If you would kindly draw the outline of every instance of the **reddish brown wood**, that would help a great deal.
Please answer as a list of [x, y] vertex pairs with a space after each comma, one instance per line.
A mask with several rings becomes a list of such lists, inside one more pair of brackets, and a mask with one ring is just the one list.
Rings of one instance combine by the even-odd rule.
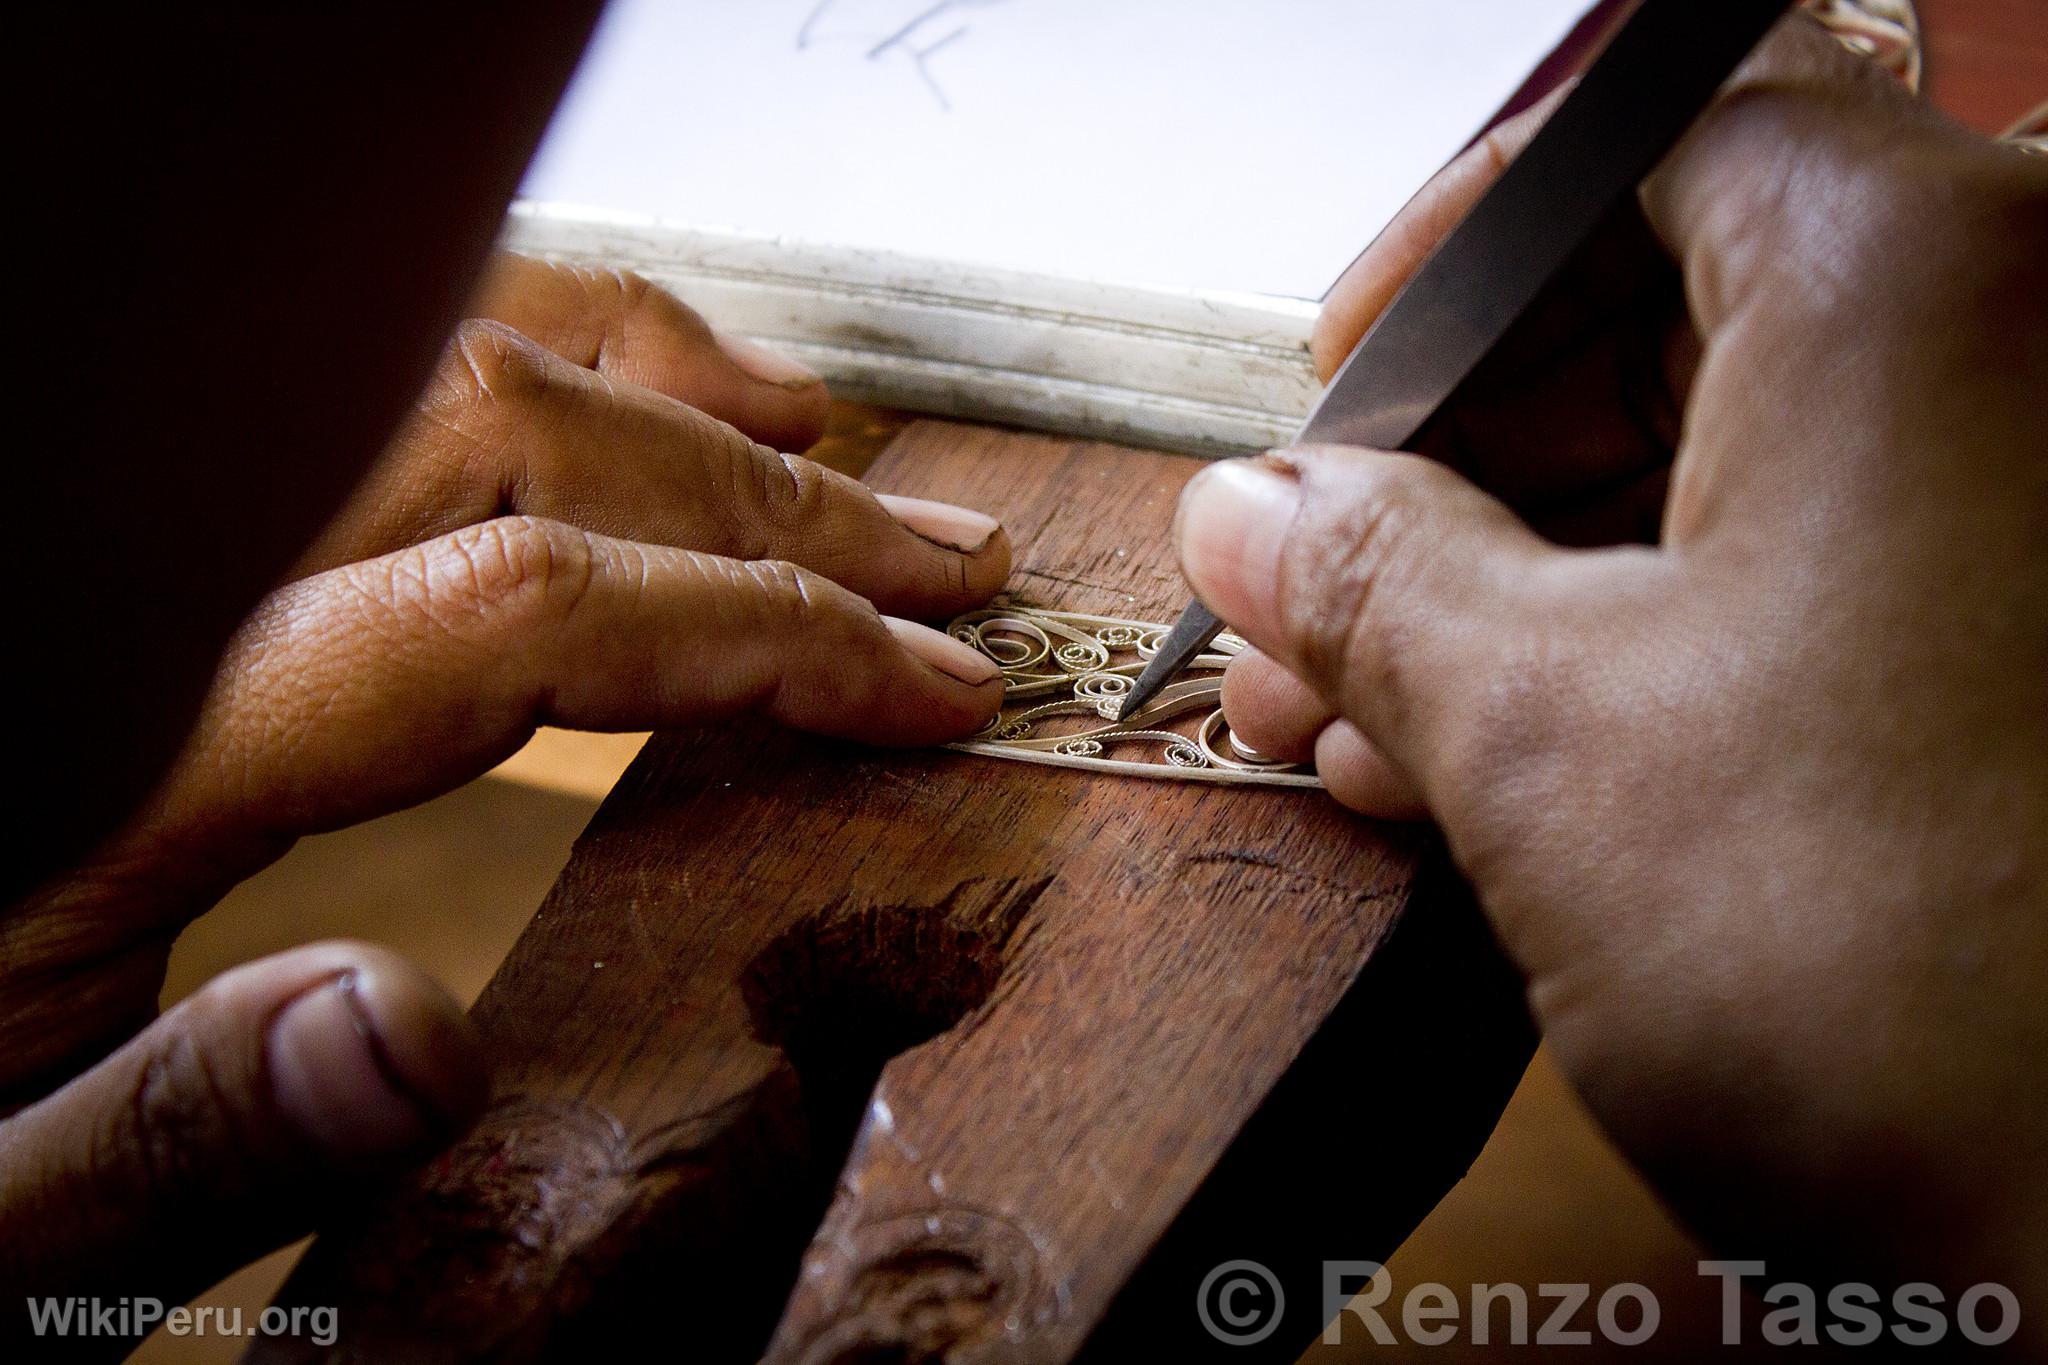
[[1925, 62], [1923, 93], [1960, 121], [1987, 133], [1999, 133], [2048, 97], [2048, 5], [2041, 0], [1914, 0], [1922, 21]]
[[[594, 822], [550, 898], [475, 1010], [499, 1071], [501, 1097], [479, 1130], [414, 1184], [318, 1244], [289, 1293], [341, 1308], [344, 1359], [517, 1359], [596, 1348], [653, 1325], [706, 1361], [774, 1361], [1069, 1360], [1093, 1332], [1200, 1343], [1193, 1286], [1216, 1259], [1255, 1255], [1289, 1270], [1292, 1314], [1272, 1348], [1290, 1359], [1319, 1327], [1317, 1275], [1289, 1257], [1385, 1255], [1474, 1156], [1531, 1047], [1518, 989], [1450, 880], [1392, 941], [1430, 837], [1352, 818], [1315, 792], [1134, 781], [937, 752], [889, 753], [747, 727], [657, 738]], [[984, 505], [1002, 514], [1017, 546], [1016, 592], [1041, 604], [1165, 617], [1183, 592], [1163, 535], [1189, 459], [927, 422], [900, 437], [871, 475], [880, 487]], [[1341, 1024], [1287, 1087], [1273, 1088], [1333, 1011]], [[1359, 972], [1390, 941], [1407, 965], [1385, 979]]]

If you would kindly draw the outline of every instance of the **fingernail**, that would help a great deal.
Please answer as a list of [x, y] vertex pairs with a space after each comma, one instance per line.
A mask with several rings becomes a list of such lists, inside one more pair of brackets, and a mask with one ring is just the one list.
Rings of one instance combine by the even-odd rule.
[[972, 555], [984, 550], [1000, 528], [998, 520], [972, 509], [944, 502], [904, 496], [883, 494], [877, 498], [897, 520], [920, 537], [949, 549]]
[[1264, 618], [1272, 609], [1281, 550], [1295, 520], [1300, 501], [1300, 482], [1290, 461], [1271, 455], [1254, 459], [1229, 460], [1210, 465], [1189, 482], [1180, 501], [1174, 531], [1183, 572], [1203, 602], [1226, 622], [1245, 623]]
[[984, 685], [1000, 676], [1000, 669], [995, 662], [973, 648], [941, 632], [911, 621], [884, 615], [883, 622], [901, 643], [920, 659], [960, 682], [974, 686]]
[[714, 336], [719, 346], [738, 367], [755, 379], [794, 391], [807, 388], [822, 382], [820, 376], [793, 359], [765, 345], [740, 336], [718, 332]]
[[323, 981], [293, 1000], [274, 1019], [267, 1038], [267, 1061], [273, 1091], [284, 1116], [325, 1150], [340, 1155], [374, 1156], [408, 1151], [455, 1129], [473, 1116], [485, 1100], [484, 1064], [476, 1041], [451, 1001], [426, 995], [419, 985], [392, 980], [389, 973], [355, 969]]

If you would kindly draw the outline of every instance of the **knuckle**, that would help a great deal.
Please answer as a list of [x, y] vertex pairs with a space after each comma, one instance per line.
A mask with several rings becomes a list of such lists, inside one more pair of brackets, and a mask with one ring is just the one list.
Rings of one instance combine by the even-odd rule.
[[496, 469], [524, 426], [531, 425], [536, 407], [552, 399], [550, 355], [520, 332], [490, 319], [473, 318], [460, 322], [408, 424], [405, 434], [415, 446], [447, 451], [447, 457], [474, 482], [498, 483]]
[[600, 292], [619, 314], [630, 314], [644, 309], [661, 291], [643, 275], [630, 269], [611, 268], [601, 271]]
[[482, 620], [494, 631], [522, 631], [552, 626], [573, 615], [589, 594], [599, 572], [599, 557], [590, 535], [570, 525], [542, 518], [516, 515], [496, 518], [466, 527], [434, 543], [425, 578], [433, 604], [463, 622]]
[[582, 324], [594, 339], [592, 352], [583, 358], [588, 368], [603, 372], [629, 349], [641, 349], [651, 338], [660, 346], [677, 342], [701, 342], [710, 340], [711, 328], [701, 317], [662, 286], [634, 270], [614, 267], [567, 266], [575, 279], [583, 313]]
[[1938, 273], [1950, 263], [1958, 233], [1949, 188], [1933, 183], [1909, 158], [1883, 168], [1837, 159], [1814, 170], [1811, 178], [1825, 180], [1827, 194], [1815, 193], [1814, 204], [1829, 206], [1818, 213], [1789, 202], [1782, 212], [1798, 216], [1800, 245], [1806, 261], [1816, 264], [1832, 261], [1833, 270], [1812, 270], [1804, 277], [1818, 284], [1823, 296], [1842, 291], [1861, 291], [1882, 281], [1895, 288], [1932, 266]]
[[1703, 212], [1704, 238], [1717, 248], [1700, 264], [1718, 266], [1719, 296], [1735, 293], [1728, 281], [1768, 281], [1774, 294], [1828, 310], [1850, 301], [1863, 313], [1892, 302], [1903, 315], [1950, 305], [1994, 264], [2033, 252], [2041, 221], [2037, 198], [2032, 230], [2012, 230], [2004, 211], [2014, 204], [2009, 170], [2026, 159], [2005, 156], [1957, 133], [1902, 97], [1894, 82], [1869, 62], [1843, 61], [1824, 43], [1828, 69], [1791, 83], [1751, 84], [1722, 99], [1715, 111], [1716, 146], [1747, 154], [1718, 157], [1727, 186]]
[[746, 562], [744, 569], [763, 589], [765, 598], [777, 614], [780, 627], [792, 635], [804, 635], [831, 628], [830, 616], [819, 607], [824, 583], [810, 572], [790, 562], [778, 560], [752, 560]]
[[825, 577], [785, 561], [750, 561], [739, 568], [764, 584], [775, 620], [778, 662], [772, 678], [765, 680], [764, 704], [773, 712], [794, 704], [799, 692], [803, 709], [810, 714], [863, 715], [882, 704], [892, 674], [886, 663], [891, 639], [870, 605]]
[[830, 478], [823, 468], [799, 456], [778, 452], [769, 447], [754, 443], [755, 458], [764, 466], [764, 476], [769, 492], [767, 504], [771, 512], [789, 524], [799, 524], [823, 512], [828, 504], [832, 490]]
[[489, 404], [505, 406], [538, 399], [548, 391], [550, 380], [549, 354], [538, 344], [511, 327], [491, 319], [471, 318], [459, 324], [448, 348], [443, 369], [458, 400], [471, 407]]
[[579, 321], [594, 339], [590, 351], [578, 357], [594, 370], [605, 370], [623, 346], [631, 320], [645, 311], [654, 288], [643, 276], [629, 270], [579, 265], [565, 267], [575, 282], [583, 316]]
[[498, 505], [516, 505], [519, 476], [512, 453], [522, 442], [522, 433], [536, 425], [539, 406], [558, 400], [560, 387], [552, 382], [553, 356], [512, 327], [485, 317], [472, 317], [458, 324], [397, 441], [398, 446], [468, 489], [496, 489]]
[[[822, 575], [784, 560], [747, 561], [743, 569], [763, 582], [776, 617], [776, 628], [784, 640], [800, 645], [803, 652], [817, 658], [830, 658], [858, 666], [871, 659], [888, 636], [871, 604]], [[841, 668], [842, 682], [852, 682], [873, 672], [864, 666]]]
[[617, 318], [639, 306], [656, 290], [652, 283], [637, 272], [626, 268], [570, 262], [550, 262], [551, 267], [574, 285], [574, 296], [586, 311], [585, 319]]
[[[158, 1198], [193, 1191], [219, 1165], [207, 1159], [235, 1139], [232, 1116], [241, 1110], [204, 1051], [189, 1032], [175, 1030], [154, 1041], [122, 1105], [116, 1106], [98, 1135], [93, 1167], [100, 1170], [132, 1169]], [[192, 1006], [205, 1009], [209, 999], [203, 991]]]
[[610, 269], [605, 272], [604, 290], [614, 316], [624, 320], [637, 320], [679, 333], [691, 340], [709, 339], [711, 328], [698, 313], [661, 285], [630, 269]]
[[732, 495], [725, 500], [729, 519], [727, 552], [746, 558], [768, 556], [796, 530], [827, 513], [833, 492], [830, 476], [822, 468], [798, 456], [785, 454], [752, 440], [732, 427], [719, 424], [708, 438], [716, 444], [716, 460], [725, 472], [725, 485]]

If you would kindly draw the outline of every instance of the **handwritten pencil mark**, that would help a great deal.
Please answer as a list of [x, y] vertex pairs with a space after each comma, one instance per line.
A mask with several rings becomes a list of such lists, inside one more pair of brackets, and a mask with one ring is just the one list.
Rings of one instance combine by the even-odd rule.
[[939, 50], [967, 33], [968, 29], [964, 25], [926, 47], [908, 49], [918, 74], [939, 104], [942, 110], [951, 113], [952, 105], [944, 90], [933, 75], [928, 64], [928, 59]]
[[818, 0], [807, 16], [796, 35], [795, 46], [798, 51], [807, 50], [811, 44], [813, 31], [818, 21], [834, 4], [836, 0]]
[[[881, 62], [894, 54], [905, 58], [942, 112], [952, 112], [953, 104], [930, 62], [933, 57], [969, 34], [972, 25], [958, 22], [935, 38], [924, 37], [939, 27], [940, 20], [957, 11], [1001, 4], [1007, 0], [940, 0], [922, 5], [900, 24], [878, 36], [871, 32], [856, 38], [866, 46], [863, 56], [870, 62]], [[823, 40], [855, 38], [855, 34], [821, 32], [820, 26], [835, 10], [843, 12], [845, 0], [817, 0], [798, 29], [794, 47], [805, 52]]]

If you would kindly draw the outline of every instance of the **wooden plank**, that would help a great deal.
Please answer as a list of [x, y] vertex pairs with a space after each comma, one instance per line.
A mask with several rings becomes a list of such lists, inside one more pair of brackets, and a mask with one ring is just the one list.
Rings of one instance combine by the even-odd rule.
[[[1213, 1256], [1385, 1255], [1475, 1154], [1529, 1053], [1518, 988], [1451, 879], [1391, 937], [1433, 844], [1426, 832], [1359, 821], [1312, 791], [1136, 781], [941, 752], [888, 752], [743, 726], [655, 737], [586, 833], [562, 878], [474, 1011], [497, 1066], [499, 1097], [479, 1129], [412, 1183], [317, 1242], [286, 1297], [340, 1308], [340, 1359], [520, 1359], [617, 1347], [653, 1329], [711, 1360], [778, 1360], [1070, 1360], [1091, 1335], [1199, 1333], [1192, 1290]], [[948, 424], [920, 423], [898, 438], [870, 475], [887, 490], [957, 499], [1001, 513], [1017, 545], [1016, 593], [1039, 604], [1165, 620], [1184, 591], [1163, 536], [1191, 459]], [[1284, 1358], [1321, 1326], [1315, 1270], [1292, 1280]], [[1274, 1087], [1333, 1011], [1339, 1019], [1285, 1086]], [[1360, 973], [1387, 945], [1401, 945], [1397, 973]], [[288, 1360], [305, 1345], [275, 1341], [257, 1357]]]

